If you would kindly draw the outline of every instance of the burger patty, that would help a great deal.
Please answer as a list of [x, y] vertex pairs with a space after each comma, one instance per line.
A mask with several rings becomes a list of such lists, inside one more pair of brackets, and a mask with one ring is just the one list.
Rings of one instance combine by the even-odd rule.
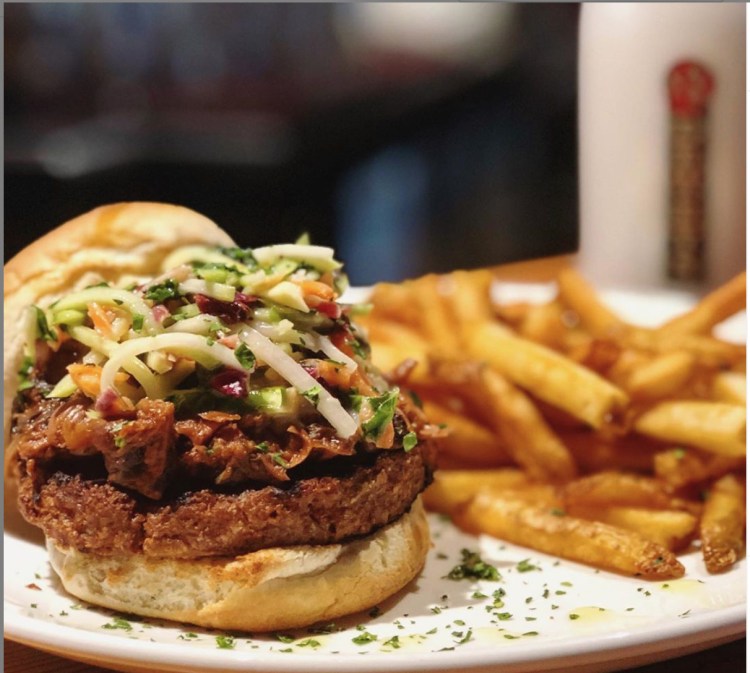
[[184, 493], [169, 502], [153, 502], [107, 481], [87, 479], [80, 475], [56, 471], [39, 484], [39, 474], [32, 478], [34, 460], [19, 463], [19, 506], [25, 518], [61, 546], [101, 555], [142, 553], [146, 556], [184, 559], [217, 556], [232, 556], [265, 548], [281, 546], [335, 543], [370, 534], [401, 516], [432, 479], [432, 442], [424, 441], [411, 451], [382, 451], [369, 456], [341, 459], [334, 474], [304, 478], [285, 485], [226, 492], [204, 489]]

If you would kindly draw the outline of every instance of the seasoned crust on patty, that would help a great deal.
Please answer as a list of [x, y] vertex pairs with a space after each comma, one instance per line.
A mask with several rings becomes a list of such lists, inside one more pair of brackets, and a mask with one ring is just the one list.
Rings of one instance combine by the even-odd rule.
[[103, 555], [141, 552], [150, 557], [191, 559], [212, 556], [230, 556], [266, 548], [305, 544], [331, 544], [370, 534], [403, 514], [432, 479], [430, 442], [423, 442], [411, 452], [382, 451], [372, 460], [348, 469], [345, 474], [312, 477], [293, 482], [287, 489], [274, 486], [225, 494], [207, 489], [184, 494], [172, 502], [152, 503], [136, 497], [112, 484], [57, 472], [35, 489], [31, 478], [23, 472], [19, 480], [19, 506], [25, 518], [42, 529], [46, 535], [61, 546]]

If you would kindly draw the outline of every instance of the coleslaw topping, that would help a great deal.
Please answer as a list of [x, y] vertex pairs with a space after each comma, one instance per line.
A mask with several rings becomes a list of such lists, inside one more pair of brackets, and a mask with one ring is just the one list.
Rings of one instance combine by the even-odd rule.
[[58, 380], [46, 385], [46, 397], [65, 398], [81, 392], [94, 402], [96, 410], [106, 418], [132, 410], [141, 398], [172, 400], [178, 412], [195, 414], [220, 409], [251, 413], [259, 411], [293, 421], [301, 416], [324, 418], [340, 438], [360, 437], [380, 447], [391, 447], [394, 435], [394, 414], [400, 390], [387, 384], [369, 362], [369, 345], [350, 319], [351, 307], [337, 301], [348, 283], [332, 248], [296, 243], [253, 249], [191, 246], [176, 250], [164, 260], [164, 272], [149, 282], [119, 288], [106, 282], [69, 293], [47, 307], [31, 306], [26, 321], [26, 345], [19, 377], [21, 390], [40, 383], [40, 353], [66, 348], [78, 356]]

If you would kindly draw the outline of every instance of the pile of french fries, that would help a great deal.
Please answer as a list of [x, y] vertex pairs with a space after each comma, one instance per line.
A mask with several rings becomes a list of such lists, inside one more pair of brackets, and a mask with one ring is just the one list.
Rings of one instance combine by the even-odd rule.
[[486, 270], [427, 276], [399, 284], [379, 284], [373, 290], [371, 311], [360, 320], [370, 336], [375, 364], [417, 395], [429, 420], [449, 429], [439, 448], [439, 472], [424, 497], [427, 507], [450, 516], [464, 530], [493, 536], [547, 553], [621, 573], [652, 579], [677, 578], [686, 571], [676, 555], [700, 541], [706, 569], [713, 574], [729, 570], [744, 553], [746, 420], [745, 345], [726, 342], [713, 336], [714, 327], [745, 307], [745, 273], [703, 298], [693, 309], [652, 329], [627, 323], [606, 305], [586, 280], [570, 267], [556, 277], [556, 298], [546, 303], [494, 304], [492, 298], [493, 272]]

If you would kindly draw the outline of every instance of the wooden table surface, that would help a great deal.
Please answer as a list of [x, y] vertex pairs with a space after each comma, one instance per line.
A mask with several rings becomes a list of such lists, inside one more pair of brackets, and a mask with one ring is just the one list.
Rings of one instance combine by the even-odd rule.
[[[629, 669], [629, 673], [703, 673], [708, 671], [719, 673], [733, 673], [746, 670], [746, 640], [742, 639], [728, 644], [661, 663], [648, 665], [634, 669]], [[107, 669], [82, 664], [47, 654], [5, 639], [4, 668], [5, 673], [104, 673]], [[528, 282], [548, 281], [554, 278], [557, 272], [570, 262], [570, 256], [559, 256], [501, 267], [497, 268], [498, 276], [506, 280], [522, 280]]]
[[[629, 673], [738, 673], [746, 670], [746, 639], [741, 639], [731, 643], [683, 657], [634, 669], [629, 669]], [[106, 669], [83, 664], [47, 654], [5, 639], [4, 668], [5, 673], [106, 673]]]

